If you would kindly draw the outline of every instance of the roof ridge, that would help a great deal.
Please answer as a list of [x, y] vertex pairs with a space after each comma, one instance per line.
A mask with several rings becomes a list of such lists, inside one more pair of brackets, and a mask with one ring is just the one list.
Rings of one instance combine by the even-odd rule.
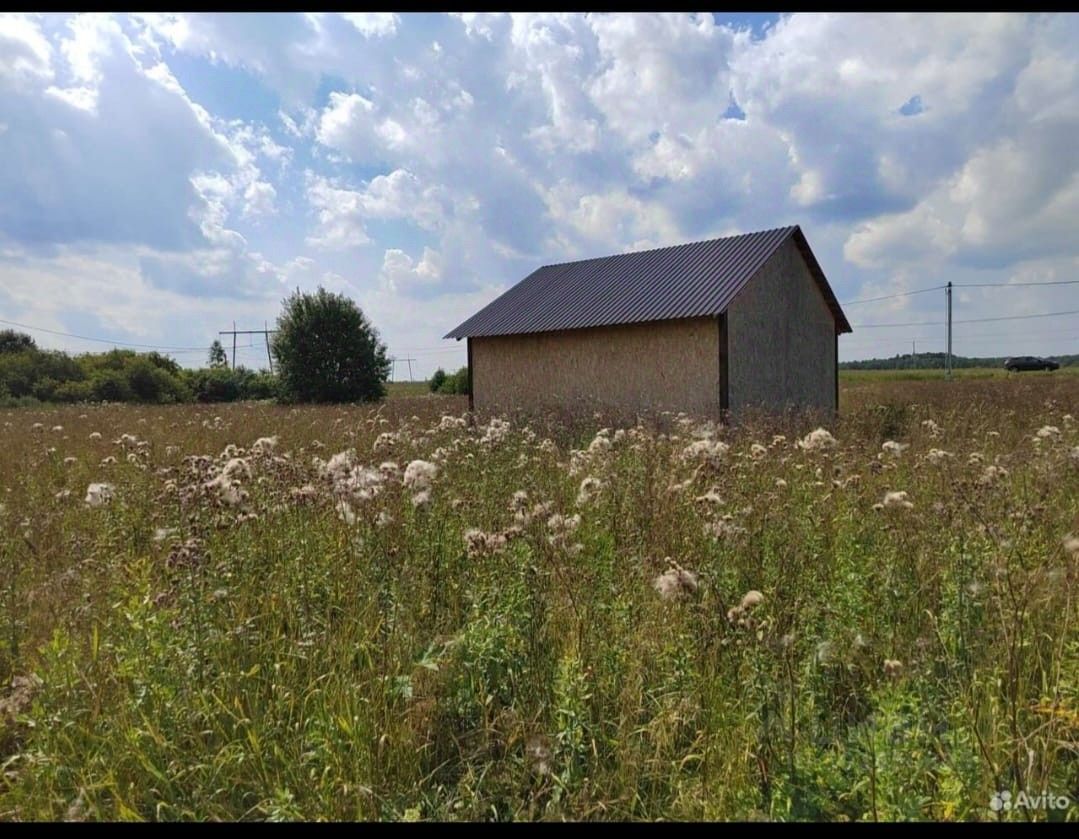
[[851, 329], [799, 225], [795, 225], [585, 259], [542, 265], [444, 336], [450, 338], [507, 335], [719, 315], [783, 243], [793, 241], [831, 309], [840, 333]]
[[599, 256], [560, 262], [546, 263], [540, 266], [538, 270], [544, 268], [549, 268], [608, 259], [619, 256], [632, 255], [638, 255], [708, 243], [711, 243], [740, 238], [746, 236], [754, 236], [774, 233], [781, 230], [788, 230], [792, 232], [800, 226], [796, 224], [792, 225], [784, 225], [762, 230], [752, 231], [724, 236], [714, 237], [634, 251], [625, 251], [607, 254]]

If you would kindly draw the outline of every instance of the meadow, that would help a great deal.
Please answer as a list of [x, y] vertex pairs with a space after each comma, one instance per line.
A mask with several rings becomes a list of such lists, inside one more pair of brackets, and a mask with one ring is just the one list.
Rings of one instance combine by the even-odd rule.
[[[805, 418], [755, 419], [730, 427], [668, 414], [623, 427], [585, 416], [574, 421], [467, 418], [465, 398], [414, 394], [371, 407], [292, 407], [263, 404], [70, 407], [0, 411], [0, 820], [656, 820], [1079, 820], [1079, 377], [1062, 375], [906, 380], [849, 373], [842, 378], [841, 415], [823, 428]], [[1011, 806], [1022, 794], [1045, 797], [1033, 806]]]

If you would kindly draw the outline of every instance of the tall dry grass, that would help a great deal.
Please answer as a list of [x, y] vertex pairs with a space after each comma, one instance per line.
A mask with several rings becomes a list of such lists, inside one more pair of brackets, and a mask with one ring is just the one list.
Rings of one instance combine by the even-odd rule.
[[1076, 631], [1079, 560], [1079, 394], [1071, 379], [1028, 379], [862, 383], [844, 388], [842, 416], [823, 434], [799, 417], [754, 420], [726, 429], [671, 415], [603, 431], [599, 420], [463, 423], [463, 399], [394, 399], [377, 409], [254, 406], [112, 407], [0, 412], [0, 684], [1, 819], [586, 819], [1076, 819], [1078, 808], [990, 810], [993, 794], [1047, 791], [1079, 802], [1079, 636]]

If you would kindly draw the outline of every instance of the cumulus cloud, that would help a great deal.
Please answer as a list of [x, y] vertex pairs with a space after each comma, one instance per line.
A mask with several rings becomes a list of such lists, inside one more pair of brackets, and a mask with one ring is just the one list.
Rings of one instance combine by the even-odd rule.
[[[911, 290], [942, 276], [1017, 282], [1023, 277], [1066, 277], [1079, 256], [1071, 231], [1079, 206], [1079, 54], [1079, 18], [1067, 15], [784, 15], [762, 32], [717, 24], [710, 14], [603, 15], [466, 13], [449, 16], [311, 13], [291, 15], [0, 16], [0, 254], [17, 253], [45, 272], [49, 255], [83, 253], [87, 265], [116, 259], [116, 283], [137, 284], [142, 301], [200, 295], [267, 312], [284, 288], [327, 284], [365, 301], [403, 347], [420, 346], [540, 264], [801, 222], [841, 300]], [[865, 322], [932, 311], [927, 299], [912, 296], [857, 311]], [[956, 300], [972, 314], [993, 314], [995, 292], [970, 292]], [[1067, 289], [1023, 296], [1024, 306], [1064, 307]]]

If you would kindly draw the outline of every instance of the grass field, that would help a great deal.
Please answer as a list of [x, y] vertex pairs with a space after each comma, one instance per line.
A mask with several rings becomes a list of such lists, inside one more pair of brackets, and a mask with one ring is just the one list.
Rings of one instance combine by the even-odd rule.
[[427, 381], [418, 381], [416, 382], [392, 382], [387, 384], [387, 394], [389, 398], [414, 397], [430, 396], [431, 394]]
[[[853, 385], [863, 381], [879, 379], [893, 381], [916, 380], [943, 380], [947, 377], [943, 369], [915, 368], [897, 368], [876, 370], [855, 370], [841, 369], [839, 373], [841, 383]], [[953, 379], [980, 379], [989, 378], [1012, 379], [1025, 379], [1072, 377], [1079, 376], [1079, 366], [1067, 366], [1055, 371], [1030, 371], [1018, 373], [1012, 373], [1002, 368], [975, 367], [971, 368], [958, 368], [953, 371]]]
[[[726, 429], [670, 415], [629, 428], [463, 421], [463, 397], [392, 398], [377, 408], [254, 405], [61, 408], [0, 413], [0, 820], [580, 819], [1079, 820], [1079, 378], [1063, 375], [919, 380], [846, 374], [842, 378], [841, 415], [824, 433], [793, 417]], [[1050, 796], [1041, 806], [991, 809], [1000, 791]]]

